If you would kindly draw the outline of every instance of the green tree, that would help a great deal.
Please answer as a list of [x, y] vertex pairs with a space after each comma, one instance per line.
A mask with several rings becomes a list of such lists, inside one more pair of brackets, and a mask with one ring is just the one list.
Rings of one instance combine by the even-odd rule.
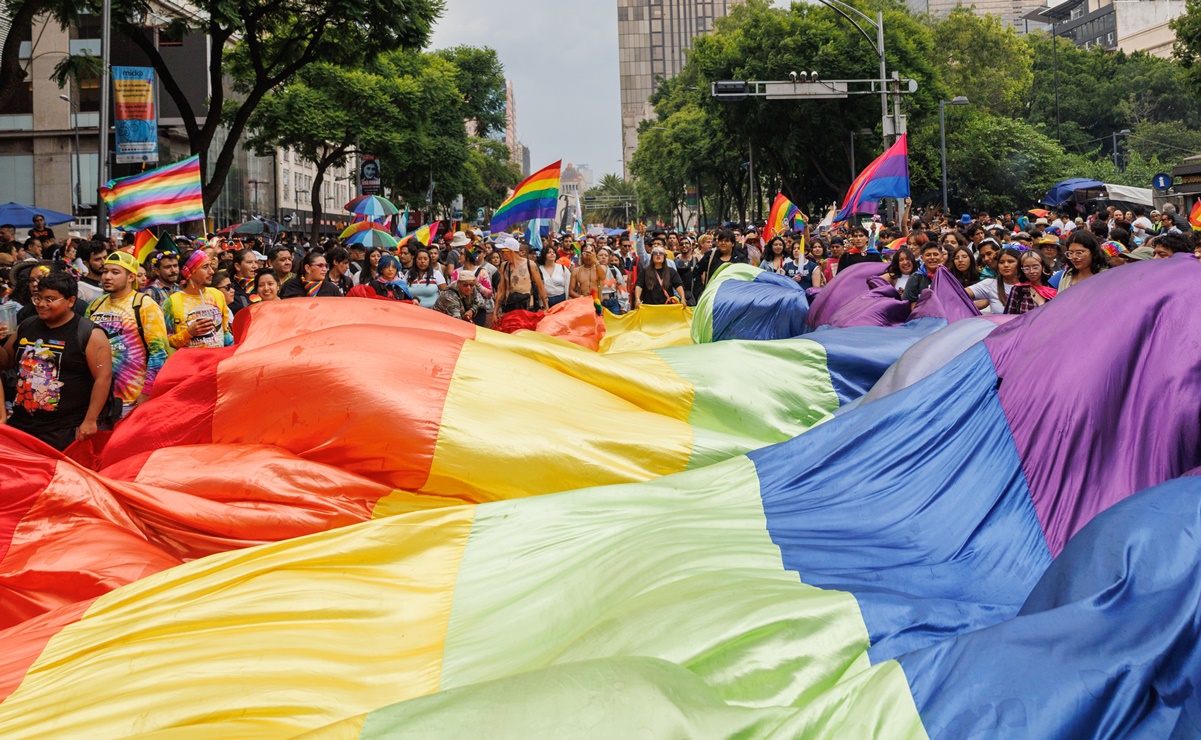
[[464, 214], [474, 214], [480, 207], [487, 212], [501, 203], [512, 189], [521, 181], [521, 171], [517, 164], [512, 161], [508, 147], [502, 143], [486, 139], [475, 138], [471, 142], [465, 174], [468, 184], [461, 192], [464, 198]]
[[475, 136], [486, 139], [491, 132], [504, 130], [507, 124], [506, 99], [506, 82], [504, 69], [495, 50], [485, 47], [475, 47], [463, 45], [434, 53], [456, 66], [456, 84], [463, 96], [464, 120], [474, 121], [476, 127]]
[[627, 180], [616, 174], [610, 173], [604, 175], [598, 183], [584, 194], [585, 221], [589, 223], [602, 223], [611, 227], [622, 227], [639, 218], [637, 185], [632, 181]]
[[323, 205], [322, 190], [324, 175], [330, 167], [344, 165], [360, 144], [369, 152], [402, 149], [412, 131], [422, 124], [418, 117], [403, 115], [402, 104], [415, 96], [411, 79], [388, 78], [360, 69], [350, 69], [326, 63], [308, 65], [291, 84], [265, 97], [251, 118], [249, 143], [261, 156], [277, 148], [291, 148], [302, 158], [314, 164], [316, 169], [311, 195], [313, 214], [312, 243], [317, 244]]
[[996, 115], [1016, 117], [1023, 115], [1026, 99], [1033, 81], [1033, 55], [1014, 28], [1004, 25], [996, 15], [977, 15], [972, 8], [958, 6], [933, 26], [933, 47], [941, 72], [942, 80], [950, 95], [966, 95], [973, 105], [981, 107]]
[[978, 112], [964, 113], [962, 120], [947, 131], [947, 153], [949, 189], [958, 204], [991, 212], [1023, 208], [1038, 201], [1054, 183], [1067, 177], [1077, 162], [1063, 152], [1058, 143], [1041, 131], [1025, 122]]
[[[211, 93], [204, 110], [194, 109], [180, 85], [183, 75], [195, 75], [202, 70], [169, 68], [144, 25], [152, 10], [147, 0], [114, 0], [112, 9], [113, 29], [140, 49], [156, 71], [160, 85], [179, 110], [192, 153], [201, 158], [204, 201], [208, 208], [222, 191], [255, 110], [267, 95], [290, 82], [304, 67], [319, 61], [335, 64], [358, 64], [386, 50], [419, 49], [427, 43], [433, 24], [443, 10], [443, 0], [196, 0], [196, 16], [174, 18], [164, 32], [174, 34], [193, 32], [206, 34], [209, 44], [209, 65], [204, 71]], [[47, 0], [49, 12], [64, 25], [78, 20], [82, 13], [99, 14], [101, 0]]]

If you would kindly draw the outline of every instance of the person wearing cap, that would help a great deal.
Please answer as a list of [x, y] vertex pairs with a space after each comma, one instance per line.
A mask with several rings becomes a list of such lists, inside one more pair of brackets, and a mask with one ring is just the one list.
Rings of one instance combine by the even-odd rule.
[[1057, 272], [1063, 268], [1062, 248], [1059, 239], [1054, 235], [1045, 235], [1039, 238], [1035, 246], [1041, 253], [1049, 265], [1052, 273]]
[[134, 283], [138, 265], [134, 257], [124, 252], [114, 252], [106, 258], [102, 279], [105, 294], [92, 302], [86, 309], [86, 316], [104, 331], [110, 343], [112, 358], [113, 395], [121, 399], [123, 406], [122, 416], [149, 397], [156, 377], [168, 357], [169, 347], [163, 311], [151, 296], [136, 292]]
[[499, 280], [494, 295], [497, 316], [516, 310], [531, 310], [534, 306], [535, 294], [541, 299], [541, 306], [547, 306], [547, 295], [538, 267], [534, 262], [519, 253], [519, 246], [515, 239], [505, 236], [498, 243], [501, 253], [502, 263], [498, 273]]
[[433, 307], [434, 310], [456, 319], [472, 323], [480, 324], [486, 313], [485, 300], [478, 287], [476, 275], [471, 270], [458, 270], [455, 275], [456, 279], [451, 283], [448, 289], [441, 292]]
[[1155, 252], [1153, 248], [1143, 246], [1138, 247], [1124, 255], [1126, 264], [1131, 264], [1137, 262], [1150, 260], [1155, 258]]
[[462, 251], [471, 244], [471, 240], [464, 231], [457, 231], [450, 237], [448, 248], [446, 251], [445, 260], [452, 268], [456, 268], [462, 265]]
[[674, 267], [668, 264], [665, 247], [657, 243], [652, 248], [650, 264], [640, 270], [634, 290], [633, 308], [637, 310], [642, 304], [651, 305], [683, 304], [686, 300], [682, 281]]
[[170, 296], [162, 307], [168, 335], [168, 343], [175, 349], [186, 347], [219, 347], [233, 345], [233, 338], [228, 325], [225, 297], [218, 289], [207, 286], [215, 270], [206, 252], [197, 250], [191, 253], [184, 262], [180, 270], [184, 285], [183, 290]]

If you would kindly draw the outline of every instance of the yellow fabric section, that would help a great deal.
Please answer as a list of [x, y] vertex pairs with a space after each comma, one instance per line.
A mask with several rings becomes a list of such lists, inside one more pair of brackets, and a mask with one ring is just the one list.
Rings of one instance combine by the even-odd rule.
[[604, 317], [606, 336], [600, 341], [599, 352], [604, 353], [655, 349], [672, 346], [692, 344], [690, 331], [693, 312], [691, 307], [680, 305], [655, 306], [651, 305], [617, 317], [605, 310]]
[[16, 691], [0, 705], [0, 738], [112, 738], [133, 736], [172, 738], [285, 738], [438, 689], [445, 637], [460, 560], [473, 522], [475, 507], [457, 507], [388, 518], [282, 543], [212, 556], [154, 575], [101, 597], [81, 620], [55, 635]]
[[[692, 453], [693, 431], [685, 420], [649, 413], [604, 388], [579, 380], [541, 362], [517, 355], [496, 343], [468, 342], [460, 354], [445, 403], [440, 431], [426, 488], [442, 495], [463, 496], [477, 501], [500, 500], [606, 484], [644, 481], [686, 469]], [[558, 441], [558, 452], [546, 454], [547, 440]], [[479, 464], [481, 450], [488, 450], [489, 465]]]
[[475, 341], [531, 359], [579, 380], [599, 387], [647, 411], [687, 421], [692, 411], [693, 388], [691, 383], [681, 378], [664, 359], [652, 352], [624, 352], [619, 355], [604, 356], [569, 342], [533, 332], [523, 332], [517, 335], [481, 330]]

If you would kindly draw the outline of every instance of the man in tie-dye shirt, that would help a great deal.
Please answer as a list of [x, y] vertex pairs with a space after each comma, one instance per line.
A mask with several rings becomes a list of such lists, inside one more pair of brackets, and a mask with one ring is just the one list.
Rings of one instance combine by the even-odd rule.
[[113, 252], [105, 261], [101, 281], [105, 294], [91, 303], [86, 315], [109, 336], [113, 359], [113, 394], [124, 401], [126, 414], [135, 405], [145, 400], [151, 392], [155, 378], [168, 356], [168, 342], [163, 312], [152, 299], [133, 290], [138, 265], [135, 258], [124, 252]]

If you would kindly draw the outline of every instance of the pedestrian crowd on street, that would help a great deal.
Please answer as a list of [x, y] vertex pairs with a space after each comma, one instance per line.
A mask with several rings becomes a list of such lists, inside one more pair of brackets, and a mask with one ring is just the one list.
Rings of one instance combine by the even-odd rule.
[[849, 265], [876, 261], [900, 298], [915, 304], [941, 267], [957, 280], [982, 313], [1019, 314], [1039, 309], [1062, 292], [1106, 270], [1142, 260], [1201, 252], [1188, 219], [1169, 205], [1161, 211], [1107, 209], [1092, 214], [1044, 212], [952, 215], [931, 210], [911, 216], [908, 201], [897, 224], [880, 218], [833, 225], [796, 224], [764, 241], [758, 228], [728, 224], [706, 231], [638, 226], [613, 234], [547, 234], [540, 247], [517, 234], [484, 235], [469, 228], [453, 231], [427, 246], [411, 238], [390, 249], [329, 240], [314, 246], [283, 233], [274, 243], [175, 236], [175, 251], [156, 251], [139, 264], [134, 233], [103, 239], [59, 239], [42, 219], [20, 240], [11, 225], [0, 225], [0, 364], [5, 386], [0, 419], [61, 450], [112, 426], [149, 397], [159, 371], [171, 353], [181, 348], [216, 348], [231, 345], [233, 315], [256, 303], [314, 297], [364, 297], [410, 303], [480, 326], [502, 328], [505, 315], [546, 311], [569, 299], [591, 297], [598, 309], [619, 315], [646, 305], [695, 305], [712, 276], [725, 264], [750, 264], [790, 280], [813, 295]]

